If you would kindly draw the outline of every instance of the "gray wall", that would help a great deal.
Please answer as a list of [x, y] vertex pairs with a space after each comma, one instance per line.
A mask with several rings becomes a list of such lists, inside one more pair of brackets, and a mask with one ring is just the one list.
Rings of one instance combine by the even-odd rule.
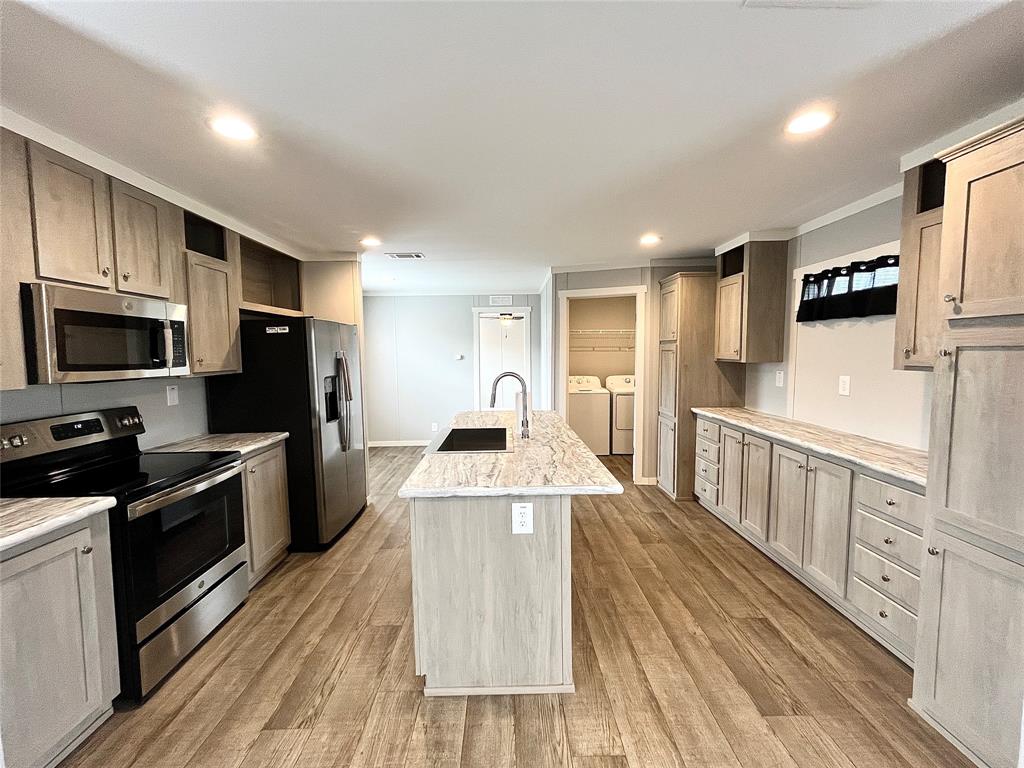
[[[474, 409], [473, 307], [489, 307], [489, 296], [368, 296], [364, 296], [367, 419], [369, 439], [372, 443], [426, 441], [432, 439], [431, 424], [436, 422], [442, 429], [456, 412]], [[531, 367], [533, 380], [541, 383], [543, 374], [541, 350], [542, 326], [540, 295], [514, 295], [514, 306], [531, 308]], [[535, 407], [545, 407], [535, 400]]]
[[[161, 378], [145, 380], [61, 385], [34, 385], [22, 390], [0, 392], [0, 420], [5, 423], [62, 415], [126, 405], [137, 405], [144, 419], [147, 432], [139, 437], [140, 447], [149, 448], [207, 432], [207, 413], [204, 378]], [[176, 406], [167, 406], [166, 389], [169, 385], [177, 385], [179, 402]]]

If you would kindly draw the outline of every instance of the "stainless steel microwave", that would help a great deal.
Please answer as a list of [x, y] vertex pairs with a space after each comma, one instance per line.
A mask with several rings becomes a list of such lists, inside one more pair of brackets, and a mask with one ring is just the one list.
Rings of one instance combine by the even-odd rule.
[[39, 283], [21, 283], [21, 294], [25, 348], [29, 383], [68, 383], [186, 375], [190, 373], [186, 343], [187, 306], [159, 300], [134, 297]]

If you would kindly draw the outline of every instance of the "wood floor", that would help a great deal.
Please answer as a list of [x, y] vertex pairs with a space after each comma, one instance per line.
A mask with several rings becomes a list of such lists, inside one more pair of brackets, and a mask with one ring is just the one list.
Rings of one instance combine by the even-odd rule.
[[578, 497], [573, 503], [574, 653], [575, 695], [423, 698], [421, 680], [413, 675], [407, 506], [394, 493], [419, 456], [419, 449], [397, 448], [372, 451], [372, 498], [366, 512], [336, 546], [323, 555], [292, 555], [253, 592], [248, 602], [140, 708], [118, 713], [66, 761], [77, 768], [215, 768], [444, 766], [618, 768], [833, 766], [867, 768], [966, 767], [970, 764], [905, 706], [911, 687], [911, 672], [811, 593], [693, 503], [673, 504], [655, 489], [630, 485], [624, 459], [606, 461], [628, 490], [623, 497]]

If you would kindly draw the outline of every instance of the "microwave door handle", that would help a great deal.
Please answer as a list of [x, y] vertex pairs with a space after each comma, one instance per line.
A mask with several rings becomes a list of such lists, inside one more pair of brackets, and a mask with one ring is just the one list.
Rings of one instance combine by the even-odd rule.
[[170, 320], [164, 320], [163, 336], [164, 340], [164, 360], [165, 366], [169, 369], [173, 368], [173, 333]]

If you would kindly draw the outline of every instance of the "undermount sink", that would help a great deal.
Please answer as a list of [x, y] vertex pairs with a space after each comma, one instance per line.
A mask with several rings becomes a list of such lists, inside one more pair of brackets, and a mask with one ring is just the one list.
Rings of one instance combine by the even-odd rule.
[[508, 452], [507, 432], [505, 428], [490, 427], [486, 428], [452, 428], [434, 450], [435, 453], [469, 453]]

